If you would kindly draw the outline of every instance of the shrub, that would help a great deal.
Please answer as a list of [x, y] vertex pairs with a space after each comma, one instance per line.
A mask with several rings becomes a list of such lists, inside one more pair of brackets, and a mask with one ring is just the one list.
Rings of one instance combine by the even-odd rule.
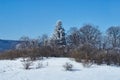
[[31, 65], [32, 67], [33, 62], [29, 60], [31, 59], [26, 59], [28, 60], [24, 60], [23, 65], [24, 69], [28, 70], [28, 68], [29, 70]]
[[83, 67], [87, 68], [91, 67], [93, 63], [89, 60], [88, 61], [84, 60], [80, 61], [82, 62]]
[[43, 67], [43, 63], [42, 62], [38, 62], [36, 68], [37, 69], [38, 69]]
[[72, 71], [73, 65], [71, 63], [67, 62], [63, 65], [63, 68], [67, 71]]

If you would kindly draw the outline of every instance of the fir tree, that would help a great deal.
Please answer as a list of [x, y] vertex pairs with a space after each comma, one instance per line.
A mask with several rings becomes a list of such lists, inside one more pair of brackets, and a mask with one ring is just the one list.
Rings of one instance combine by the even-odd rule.
[[53, 40], [54, 40], [56, 45], [65, 46], [66, 45], [65, 32], [64, 28], [62, 26], [62, 22], [61, 21], [57, 21], [56, 25], [53, 36]]

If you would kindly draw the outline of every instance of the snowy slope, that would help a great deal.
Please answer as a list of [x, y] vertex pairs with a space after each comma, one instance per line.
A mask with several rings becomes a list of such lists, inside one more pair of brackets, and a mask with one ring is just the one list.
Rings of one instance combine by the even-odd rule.
[[[44, 63], [43, 64], [43, 67], [39, 69], [35, 69], [36, 65], [41, 61], [35, 61], [31, 67], [33, 69], [27, 70], [23, 69], [23, 65], [22, 64], [21, 59], [13, 60], [12, 61], [8, 60], [1, 60], [0, 63], [0, 80], [120, 80], [120, 67], [106, 66], [107, 65], [100, 66], [94, 65], [89, 68], [84, 68], [81, 64], [67, 58], [48, 58], [50, 59], [46, 59], [40, 62]], [[67, 62], [69, 62], [73, 64], [74, 66], [73, 71], [65, 71], [63, 67], [63, 65]]]

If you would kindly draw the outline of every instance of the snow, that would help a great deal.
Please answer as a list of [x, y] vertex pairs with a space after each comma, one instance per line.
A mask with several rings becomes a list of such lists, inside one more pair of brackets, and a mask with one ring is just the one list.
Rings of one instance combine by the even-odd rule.
[[[45, 59], [41, 61], [38, 60], [32, 63], [34, 64], [32, 65], [30, 70], [26, 70], [23, 68], [23, 64], [22, 59], [10, 60], [0, 60], [0, 80], [120, 80], [120, 74], [119, 76], [120, 71], [120, 67], [111, 66], [103, 65], [97, 66], [99, 65], [93, 65], [89, 68], [85, 68], [80, 64], [82, 63], [78, 63], [71, 59], [65, 58], [47, 58], [49, 59]], [[65, 71], [63, 67], [63, 65], [67, 62], [68, 62], [72, 64], [73, 64], [74, 68], [73, 66], [73, 71]], [[43, 67], [38, 69], [36, 69], [36, 67], [38, 63], [42, 63], [43, 65]]]

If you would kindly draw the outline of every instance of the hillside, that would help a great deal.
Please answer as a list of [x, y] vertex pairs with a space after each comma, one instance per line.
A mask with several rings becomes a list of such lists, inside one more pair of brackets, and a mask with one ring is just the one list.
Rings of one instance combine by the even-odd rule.
[[[45, 59], [41, 61], [38, 61], [40, 60], [34, 62], [33, 65], [32, 65], [30, 70], [27, 70], [23, 69], [23, 65], [21, 64], [23, 64], [22, 59], [12, 60], [13, 61], [9, 60], [1, 60], [0, 63], [1, 64], [0, 69], [0, 80], [120, 80], [120, 76], [119, 75], [120, 71], [120, 67], [110, 66], [103, 65], [99, 66], [97, 65], [93, 65], [89, 68], [84, 68], [81, 64], [67, 58], [47, 58], [49, 59]], [[70, 62], [74, 66], [72, 71], [65, 71], [63, 67], [63, 66], [66, 62]], [[43, 67], [38, 69], [35, 68], [37, 64], [38, 63], [41, 62], [43, 65]]]
[[7, 50], [14, 49], [17, 44], [21, 42], [20, 41], [10, 40], [0, 40], [0, 52], [3, 51]]

